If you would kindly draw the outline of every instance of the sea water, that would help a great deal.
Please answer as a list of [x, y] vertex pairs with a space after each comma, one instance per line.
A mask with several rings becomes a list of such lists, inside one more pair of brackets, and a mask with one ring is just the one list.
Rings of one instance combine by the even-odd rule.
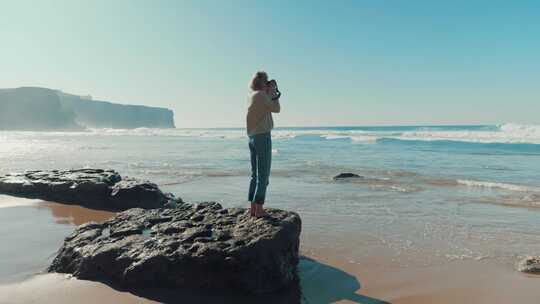
[[[397, 266], [428, 265], [463, 259], [499, 259], [515, 262], [520, 256], [540, 253], [540, 126], [530, 125], [504, 124], [477, 126], [408, 126], [278, 128], [272, 131], [272, 170], [266, 206], [293, 210], [300, 214], [303, 220], [302, 247], [303, 252], [340, 252], [341, 256], [353, 262], [372, 257], [385, 257]], [[250, 172], [248, 144], [244, 129], [141, 129], [132, 130], [96, 129], [80, 132], [0, 132], [0, 173], [40, 169], [109, 168], [117, 170], [123, 175], [150, 180], [187, 201], [216, 201], [227, 207], [247, 206], [247, 194]], [[361, 177], [345, 181], [335, 181], [332, 177], [342, 172], [356, 173]]]

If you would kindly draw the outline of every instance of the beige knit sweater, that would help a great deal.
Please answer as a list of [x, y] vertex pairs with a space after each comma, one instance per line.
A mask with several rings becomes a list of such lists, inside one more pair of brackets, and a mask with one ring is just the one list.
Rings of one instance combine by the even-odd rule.
[[280, 113], [280, 105], [279, 100], [273, 101], [270, 95], [264, 91], [253, 91], [249, 97], [249, 105], [246, 118], [247, 126], [247, 134], [251, 136], [252, 135], [270, 132], [273, 127], [273, 122], [272, 113]]

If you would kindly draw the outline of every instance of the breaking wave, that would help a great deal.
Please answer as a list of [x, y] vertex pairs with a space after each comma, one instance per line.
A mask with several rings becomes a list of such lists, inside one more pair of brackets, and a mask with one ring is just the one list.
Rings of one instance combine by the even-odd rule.
[[492, 188], [520, 192], [540, 192], [540, 188], [528, 186], [512, 184], [507, 183], [491, 182], [486, 181], [466, 180], [462, 180], [458, 179], [457, 184], [471, 187]]
[[[376, 127], [321, 127], [299, 128], [277, 128], [272, 131], [273, 139], [280, 140], [300, 139], [307, 137], [325, 140], [347, 140], [358, 143], [374, 143], [386, 140], [413, 141], [442, 141], [476, 143], [521, 144], [531, 144], [540, 145], [540, 125], [529, 125], [508, 123], [499, 125], [471, 126], [398, 126]], [[105, 129], [89, 129], [85, 131], [67, 132], [12, 132], [0, 134], [4, 137], [10, 134], [31, 136], [35, 133], [46, 134], [46, 136], [91, 136], [95, 135], [104, 136], [161, 136], [221, 139], [246, 139], [245, 128], [197, 129], [159, 129], [147, 128], [125, 129]]]

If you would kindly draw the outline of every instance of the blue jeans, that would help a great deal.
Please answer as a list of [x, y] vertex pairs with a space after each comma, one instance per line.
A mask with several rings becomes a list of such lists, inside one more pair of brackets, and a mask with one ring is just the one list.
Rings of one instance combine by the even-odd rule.
[[269, 179], [271, 164], [271, 137], [270, 133], [263, 133], [249, 136], [249, 144], [251, 163], [251, 171], [252, 171], [249, 189], [248, 200], [253, 203], [264, 204], [266, 194], [266, 190], [269, 183]]

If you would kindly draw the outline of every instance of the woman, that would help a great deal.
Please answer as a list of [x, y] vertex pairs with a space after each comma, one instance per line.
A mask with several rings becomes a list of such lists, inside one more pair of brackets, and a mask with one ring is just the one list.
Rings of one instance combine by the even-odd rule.
[[251, 216], [262, 217], [267, 215], [263, 208], [266, 195], [266, 191], [269, 181], [271, 162], [271, 132], [273, 125], [272, 113], [280, 113], [280, 108], [279, 97], [281, 95], [277, 88], [276, 80], [268, 81], [268, 76], [265, 72], [259, 71], [253, 77], [249, 85], [251, 92], [249, 98], [249, 105], [247, 113], [247, 132], [249, 139], [249, 145], [251, 160], [251, 169], [252, 171], [248, 197], [251, 204], [250, 212]]

